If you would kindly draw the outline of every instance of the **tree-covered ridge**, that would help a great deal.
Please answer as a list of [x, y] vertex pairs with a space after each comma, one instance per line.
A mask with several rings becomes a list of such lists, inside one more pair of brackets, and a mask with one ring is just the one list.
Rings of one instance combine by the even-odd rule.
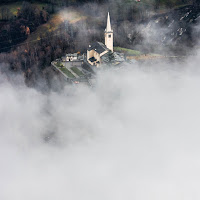
[[[199, 5], [200, 4], [199, 0], [40, 0], [39, 2], [47, 3], [50, 4], [63, 6], [80, 4], [87, 3], [111, 3], [113, 2], [117, 4], [120, 3], [122, 7], [123, 5], [126, 6], [126, 4], [130, 4], [143, 3], [150, 7], [158, 8], [161, 6], [171, 7], [191, 3], [195, 5]], [[16, 2], [16, 0], [1, 0], [1, 3], [9, 3]], [[30, 0], [29, 3], [37, 2], [37, 0]], [[22, 2], [24, 1], [22, 0], [18, 0]]]

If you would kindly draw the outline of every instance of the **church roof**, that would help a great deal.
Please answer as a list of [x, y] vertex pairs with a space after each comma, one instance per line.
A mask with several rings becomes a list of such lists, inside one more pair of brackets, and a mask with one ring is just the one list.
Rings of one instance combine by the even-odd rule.
[[93, 43], [93, 44], [89, 46], [88, 51], [94, 50], [98, 53], [100, 54], [106, 51], [110, 51], [109, 50], [103, 43], [99, 42], [97, 42]]

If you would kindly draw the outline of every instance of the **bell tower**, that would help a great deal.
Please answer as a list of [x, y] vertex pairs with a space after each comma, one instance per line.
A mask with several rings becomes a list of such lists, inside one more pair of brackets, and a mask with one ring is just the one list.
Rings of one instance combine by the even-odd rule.
[[113, 53], [113, 30], [111, 29], [111, 25], [109, 11], [108, 13], [107, 22], [107, 26], [105, 30], [105, 43], [106, 47], [112, 51]]

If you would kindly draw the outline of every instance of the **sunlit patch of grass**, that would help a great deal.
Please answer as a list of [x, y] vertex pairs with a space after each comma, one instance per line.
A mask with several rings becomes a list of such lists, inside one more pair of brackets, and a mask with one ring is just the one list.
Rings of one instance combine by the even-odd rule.
[[17, 2], [13, 3], [0, 5], [0, 10], [4, 8], [4, 7], [9, 9], [11, 14], [15, 16], [17, 15], [17, 11], [19, 7], [20, 9], [22, 5], [22, 2]]
[[138, 60], [147, 60], [158, 59], [167, 58], [165, 56], [157, 54], [144, 54], [146, 55], [142, 54], [144, 55], [132, 56], [127, 56], [126, 58], [129, 60], [133, 59]]
[[63, 20], [67, 20], [69, 23], [73, 24], [83, 20], [87, 19], [87, 17], [83, 15], [79, 12], [75, 11], [77, 10], [71, 9], [65, 9], [67, 10], [63, 10], [60, 14], [60, 17], [61, 15]]
[[114, 47], [114, 51], [126, 54], [133, 56], [136, 56], [141, 55], [141, 52], [136, 50], [129, 49], [120, 47]]
[[66, 10], [68, 11], [63, 11], [63, 12], [51, 15], [51, 16], [47, 23], [43, 24], [37, 28], [37, 30], [28, 37], [27, 41], [37, 40], [37, 38], [42, 37], [44, 36], [45, 38], [46, 33], [50, 33], [56, 31], [59, 27], [59, 25], [65, 21], [67, 21], [72, 24], [73, 23], [77, 23], [75, 22], [81, 21], [86, 19], [86, 17], [81, 15], [81, 14], [74, 10]]

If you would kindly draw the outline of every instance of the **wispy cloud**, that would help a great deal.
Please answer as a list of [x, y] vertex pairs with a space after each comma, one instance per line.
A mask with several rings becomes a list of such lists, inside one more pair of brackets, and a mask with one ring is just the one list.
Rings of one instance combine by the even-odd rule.
[[1, 80], [0, 87], [0, 154], [1, 158], [0, 175], [0, 199], [15, 200], [71, 199], [75, 200], [82, 199], [116, 200], [121, 199], [160, 200], [199, 199], [200, 164], [199, 160], [200, 146], [199, 148], [200, 89], [199, 54], [181, 64], [160, 64], [150, 67], [128, 66], [119, 70], [107, 70], [98, 74], [96, 87], [92, 89], [83, 86], [74, 88], [68, 85], [61, 93], [51, 93], [47, 95], [42, 94], [21, 84], [17, 86], [9, 84], [5, 79]]

